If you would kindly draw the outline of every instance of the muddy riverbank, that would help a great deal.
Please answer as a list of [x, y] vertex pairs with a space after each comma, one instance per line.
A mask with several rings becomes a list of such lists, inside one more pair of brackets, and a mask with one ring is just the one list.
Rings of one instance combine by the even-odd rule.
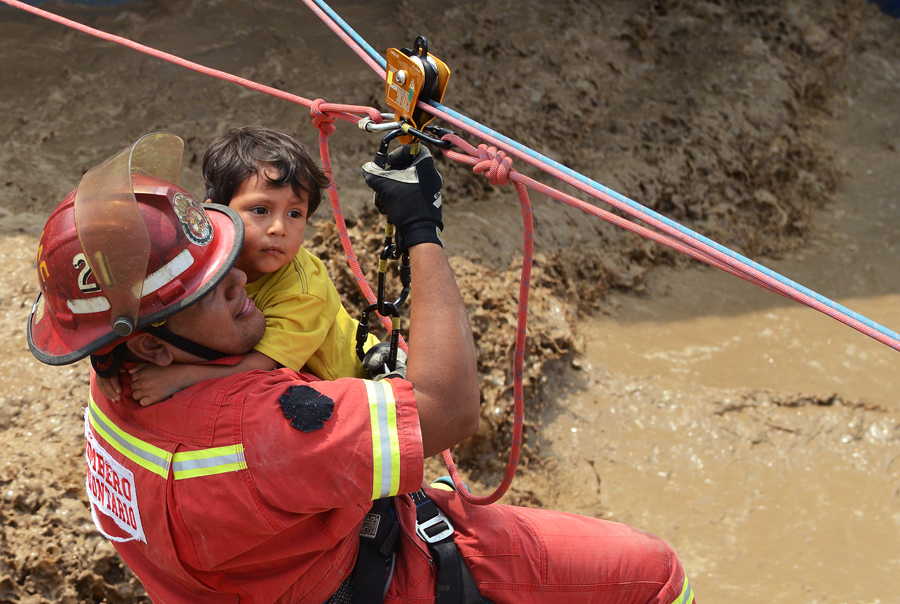
[[[900, 408], [896, 352], [820, 315], [548, 200], [534, 194], [536, 247], [526, 377], [528, 428], [523, 466], [505, 502], [565, 509], [634, 524], [663, 536], [680, 554], [701, 602], [893, 603], [900, 578]], [[376, 49], [409, 44], [417, 33], [429, 36], [432, 51], [454, 69], [446, 104], [896, 330], [900, 325], [900, 116], [900, 24], [863, 1], [579, 2], [460, 2], [428, 8], [406, 0], [378, 3], [343, 1], [332, 4]], [[140, 585], [92, 525], [84, 494], [82, 412], [87, 395], [87, 366], [50, 368], [31, 358], [24, 340], [25, 318], [38, 289], [33, 261], [40, 229], [49, 212], [88, 168], [148, 131], [179, 133], [188, 144], [182, 183], [200, 194], [199, 159], [210, 140], [226, 127], [255, 122], [292, 131], [312, 143], [316, 139], [306, 109], [206, 78], [0, 5], [0, 259], [0, 333], [5, 344], [0, 373], [0, 603], [148, 602]], [[175, 0], [92, 9], [51, 1], [42, 7], [121, 36], [309, 98], [384, 107], [376, 78], [301, 4]], [[443, 161], [448, 248], [477, 331], [484, 400], [482, 429], [455, 454], [474, 490], [494, 488], [507, 454], [511, 397], [510, 374], [521, 238], [519, 206], [513, 191], [494, 189], [462, 167]], [[345, 123], [332, 138], [335, 174], [357, 246], [374, 254], [378, 237], [358, 167], [374, 153], [378, 142]], [[359, 302], [323, 206], [308, 244], [326, 259], [350, 309]]]

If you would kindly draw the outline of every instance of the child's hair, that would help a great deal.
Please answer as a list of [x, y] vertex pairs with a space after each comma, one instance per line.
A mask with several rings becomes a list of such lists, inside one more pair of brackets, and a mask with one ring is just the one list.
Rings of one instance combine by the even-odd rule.
[[[202, 169], [208, 197], [213, 203], [228, 205], [242, 183], [255, 174], [265, 177], [270, 188], [280, 188], [290, 185], [299, 197], [303, 191], [308, 195], [308, 216], [312, 215], [321, 202], [321, 189], [328, 187], [331, 181], [330, 177], [321, 170], [311, 157], [307, 147], [289, 134], [258, 126], [248, 126], [229, 130], [217, 137], [210, 145], [204, 155]], [[274, 179], [264, 168], [273, 168], [277, 174]]]

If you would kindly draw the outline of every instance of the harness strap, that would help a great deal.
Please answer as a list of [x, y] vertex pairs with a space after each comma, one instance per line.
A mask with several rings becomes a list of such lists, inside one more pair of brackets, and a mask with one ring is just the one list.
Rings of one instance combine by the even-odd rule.
[[426, 495], [424, 490], [409, 494], [417, 507], [417, 533], [427, 544], [436, 568], [437, 579], [435, 604], [482, 604], [484, 600], [477, 585], [453, 540], [454, 529], [449, 520]]
[[400, 524], [396, 520], [391, 504], [391, 497], [375, 500], [371, 509], [364, 519], [360, 534], [360, 546], [354, 571], [355, 581], [351, 604], [382, 604], [386, 585], [388, 565], [396, 551], [400, 533]]
[[[382, 604], [392, 573], [388, 573], [399, 545], [400, 525], [391, 506], [392, 498], [383, 498], [375, 501], [363, 522], [360, 532], [360, 545], [356, 563], [352, 573], [334, 596], [326, 604]], [[416, 506], [416, 533], [427, 545], [433, 561], [437, 575], [435, 604], [481, 604], [485, 602], [453, 539], [454, 529], [448, 518], [444, 515], [423, 491], [409, 494]], [[352, 597], [346, 593], [352, 590]]]

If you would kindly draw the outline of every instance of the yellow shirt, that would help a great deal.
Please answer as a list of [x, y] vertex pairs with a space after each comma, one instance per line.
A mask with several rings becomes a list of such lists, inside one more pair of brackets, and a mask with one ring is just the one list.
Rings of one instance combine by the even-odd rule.
[[[298, 370], [304, 367], [321, 379], [332, 380], [344, 377], [367, 377], [355, 350], [358, 321], [352, 319], [342, 305], [338, 293], [321, 260], [301, 247], [295, 258], [279, 270], [269, 273], [246, 285], [248, 295], [262, 312], [266, 320], [266, 332], [254, 349], [266, 355], [285, 367]], [[364, 349], [378, 341], [371, 333]]]

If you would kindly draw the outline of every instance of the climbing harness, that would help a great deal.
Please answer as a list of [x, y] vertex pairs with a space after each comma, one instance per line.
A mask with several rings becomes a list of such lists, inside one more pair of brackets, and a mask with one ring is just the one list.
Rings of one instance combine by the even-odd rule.
[[[414, 99], [399, 108], [388, 101], [397, 114], [383, 114], [371, 107], [325, 103], [321, 98], [313, 101], [217, 70], [211, 69], [117, 36], [91, 28], [16, 0], [0, 0], [4, 3], [89, 34], [205, 74], [308, 107], [319, 134], [319, 147], [324, 171], [333, 173], [326, 138], [335, 131], [337, 119], [352, 122], [367, 132], [399, 131], [395, 138], [423, 140], [442, 148], [446, 157], [466, 163], [498, 185], [512, 182], [519, 195], [523, 218], [524, 243], [514, 369], [514, 398], [515, 418], [510, 460], [506, 475], [497, 490], [487, 497], [472, 497], [459, 478], [448, 451], [443, 454], [460, 496], [476, 504], [492, 503], [507, 491], [515, 471], [521, 439], [522, 373], [533, 238], [530, 207], [526, 187], [654, 241], [828, 315], [894, 349], [900, 350], [899, 334], [679, 224], [533, 150], [441, 104], [449, 70], [428, 52], [427, 41], [417, 39], [412, 48], [388, 53], [390, 63], [363, 39], [322, 0], [303, 0], [306, 5], [386, 82], [386, 92], [393, 91], [398, 106], [402, 98], [399, 71], [415, 84], [421, 76], [421, 86], [412, 85]], [[369, 305], [369, 315], [376, 311], [386, 329], [395, 334], [393, 311], [403, 301], [390, 303], [376, 296], [363, 275], [349, 239], [335, 183], [331, 182], [329, 193], [336, 224], [348, 262]], [[643, 226], [529, 178], [511, 169], [513, 156], [529, 164], [648, 226]], [[454, 128], [487, 142], [476, 148], [455, 134], [426, 124], [436, 116]], [[406, 349], [405, 341], [397, 333], [398, 347]], [[409, 83], [404, 86], [409, 97]]]
[[[393, 498], [385, 498], [374, 501], [372, 507], [365, 517], [360, 532], [360, 547], [353, 570], [341, 586], [325, 604], [380, 604], [390, 586], [400, 542], [401, 526], [392, 506]], [[423, 489], [409, 495], [416, 507], [416, 534], [427, 546], [435, 566], [436, 582], [436, 595], [435, 604], [482, 604], [484, 600], [473, 577], [453, 540], [454, 528], [449, 520], [426, 494]]]
[[436, 604], [480, 604], [484, 601], [474, 580], [453, 539], [454, 528], [448, 519], [427, 496], [423, 489], [409, 495], [416, 505], [417, 515], [416, 533], [427, 544], [436, 568]]

